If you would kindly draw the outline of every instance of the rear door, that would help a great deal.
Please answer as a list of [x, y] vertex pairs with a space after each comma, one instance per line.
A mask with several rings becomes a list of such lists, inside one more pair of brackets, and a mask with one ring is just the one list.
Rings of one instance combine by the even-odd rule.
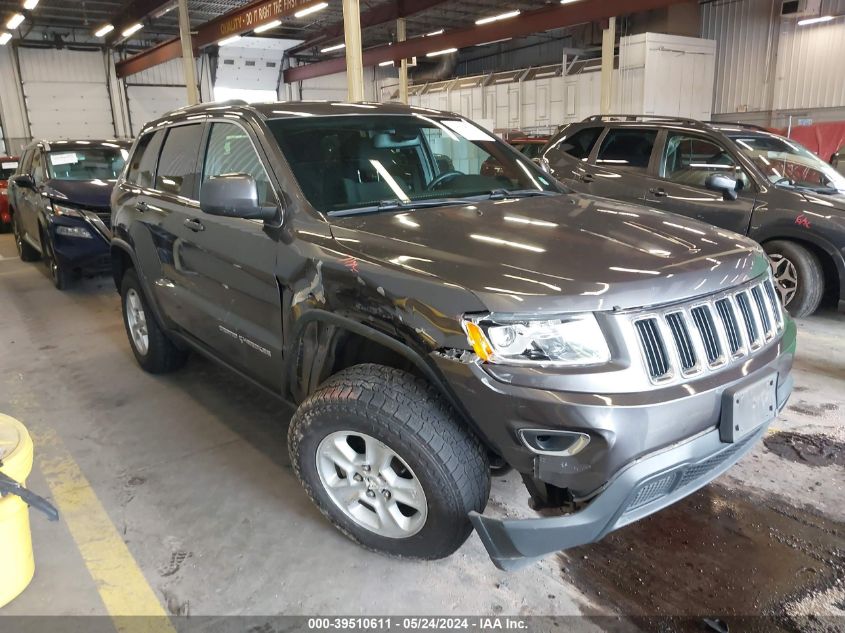
[[[647, 199], [649, 205], [696, 219], [743, 234], [747, 233], [756, 198], [754, 185], [731, 152], [718, 141], [694, 132], [667, 130], [661, 145], [660, 160], [647, 180]], [[722, 173], [730, 176], [738, 181], [737, 199], [732, 200], [721, 193], [707, 189], [705, 183], [708, 176], [715, 173]]]
[[[276, 256], [281, 245], [278, 231], [267, 227], [263, 221], [208, 215], [192, 205], [187, 209], [179, 251], [179, 260], [183, 275], [190, 279], [191, 302], [202, 318], [193, 333], [224, 360], [275, 390], [282, 372], [282, 329], [280, 293], [275, 275]], [[259, 203], [263, 206], [280, 206], [265, 158], [248, 123], [230, 120], [208, 122], [201, 167], [201, 183], [224, 174], [245, 174], [253, 177], [258, 187]]]
[[28, 171], [34, 182], [34, 189], [17, 187], [16, 202], [20, 219], [26, 235], [37, 248], [41, 249], [38, 215], [43, 204], [48, 204], [47, 200], [42, 197], [42, 188], [47, 177], [46, 172], [45, 157], [41, 148], [37, 147], [33, 151]]

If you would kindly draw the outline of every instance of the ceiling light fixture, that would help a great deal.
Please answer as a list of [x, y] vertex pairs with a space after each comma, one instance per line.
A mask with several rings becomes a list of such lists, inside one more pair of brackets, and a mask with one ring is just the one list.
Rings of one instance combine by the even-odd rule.
[[143, 23], [135, 23], [122, 31], [121, 35], [124, 37], [128, 37], [132, 35], [143, 28]]
[[476, 20], [475, 25], [481, 25], [491, 23], [497, 21], [508, 19], [520, 15], [521, 11], [519, 10], [516, 10]]
[[569, 4], [580, 1], [581, 0], [560, 0], [560, 4]]
[[34, 9], [35, 9], [39, 2], [39, 0], [25, 0], [23, 4], [23, 8], [30, 11]]
[[380, 67], [391, 66], [395, 63], [391, 60], [387, 60], [389, 61], [383, 61], [378, 64]]
[[217, 44], [219, 46], [225, 46], [231, 44], [240, 40], [242, 36], [238, 35], [232, 36], [219, 41]]
[[451, 53], [457, 52], [458, 48], [450, 48], [441, 50], [437, 51], [434, 51], [426, 54], [426, 57], [433, 57]]
[[0, 45], [6, 45], [12, 38], [12, 34], [8, 32], [3, 32], [0, 36]]
[[833, 20], [835, 16], [829, 15], [812, 18], [804, 19], [797, 22], [797, 26], [804, 26], [819, 23], [827, 22]]
[[6, 26], [8, 29], [13, 30], [15, 29], [24, 21], [25, 17], [22, 13], [18, 13], [14, 15], [7, 21]]
[[282, 24], [281, 20], [275, 20], [266, 24], [255, 28], [254, 33], [258, 34], [276, 28]]
[[114, 30], [115, 27], [111, 24], [106, 24], [96, 31], [94, 34], [97, 37], [102, 37]]
[[328, 2], [321, 2], [301, 10], [294, 13], [294, 18], [300, 18], [324, 9], [328, 7]]
[[336, 51], [345, 48], [345, 43], [340, 43], [335, 45], [334, 45], [324, 48], [319, 51], [322, 53], [326, 53]]
[[510, 37], [506, 37], [508, 38], [504, 38], [487, 42], [486, 42], [474, 45], [476, 46], [485, 46], [504, 42], [509, 41], [513, 38]]
[[424, 35], [424, 37], [427, 37], [439, 35], [444, 33], [445, 29], [441, 29], [433, 31]]

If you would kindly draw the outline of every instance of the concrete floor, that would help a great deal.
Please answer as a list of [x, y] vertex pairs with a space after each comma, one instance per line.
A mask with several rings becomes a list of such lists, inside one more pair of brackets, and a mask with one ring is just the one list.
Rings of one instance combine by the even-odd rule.
[[[193, 356], [185, 370], [160, 378], [143, 373], [131, 356], [120, 316], [119, 299], [107, 277], [84, 280], [67, 293], [54, 290], [42, 265], [19, 262], [10, 235], [0, 238], [0, 410], [23, 421], [38, 438], [55, 438], [36, 446], [36, 467], [28, 483], [35, 491], [50, 493], [44, 467], [58, 443], [81, 471], [161, 605], [171, 613], [198, 615], [239, 614], [483, 614], [562, 615], [626, 613], [626, 605], [570, 572], [571, 554], [554, 557], [516, 573], [505, 574], [493, 568], [475, 534], [450, 560], [429, 563], [401, 562], [362, 551], [331, 527], [312, 505], [290, 472], [285, 437], [291, 409], [207, 361]], [[795, 395], [776, 428], [845, 440], [845, 347], [843, 314], [827, 312], [800, 322]], [[106, 614], [106, 606], [89, 571], [91, 562], [64, 521], [54, 524], [32, 514], [37, 570], [33, 584], [0, 614]], [[776, 455], [762, 444], [718, 483], [726, 490], [799, 508], [809, 506], [841, 528], [845, 519], [845, 476], [841, 465], [811, 465]], [[491, 510], [510, 515], [528, 515], [520, 482], [512, 475], [494, 481]], [[577, 558], [589, 556], [592, 546], [580, 549]]]

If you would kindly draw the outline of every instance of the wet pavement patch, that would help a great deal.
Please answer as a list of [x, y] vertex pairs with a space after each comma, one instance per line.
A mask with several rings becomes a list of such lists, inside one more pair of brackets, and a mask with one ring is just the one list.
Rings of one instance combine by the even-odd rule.
[[[785, 505], [782, 501], [755, 499], [711, 485], [674, 505], [611, 534], [598, 543], [562, 552], [559, 556], [563, 577], [623, 614], [644, 631], [713, 631], [703, 619], [720, 619], [733, 631], [812, 631], [798, 615], [807, 613], [801, 605], [845, 583], [845, 526]], [[837, 608], [833, 604], [820, 606], [821, 611]]]
[[770, 451], [783, 458], [811, 466], [827, 466], [832, 465], [845, 466], [845, 443], [839, 442], [832, 438], [821, 434], [804, 434], [784, 431], [772, 434], [764, 438], [764, 444]]

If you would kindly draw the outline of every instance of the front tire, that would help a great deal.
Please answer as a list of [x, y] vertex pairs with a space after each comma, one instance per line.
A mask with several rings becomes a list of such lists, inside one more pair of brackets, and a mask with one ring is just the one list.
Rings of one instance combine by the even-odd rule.
[[169, 373], [183, 366], [187, 359], [187, 353], [175, 346], [158, 324], [148, 305], [135, 270], [131, 268], [124, 273], [121, 285], [122, 311], [124, 323], [131, 349], [139, 365], [146, 371], [153, 374]]
[[296, 475], [314, 503], [329, 520], [348, 537], [365, 548], [390, 555], [418, 559], [439, 559], [450, 555], [462, 545], [473, 530], [468, 518], [469, 511], [483, 512], [490, 490], [489, 465], [484, 447], [457, 420], [447, 404], [428, 383], [401, 370], [373, 364], [361, 364], [342, 371], [329, 379], [300, 405], [291, 422], [288, 437], [290, 456]]
[[48, 271], [55, 288], [61, 291], [65, 290], [72, 284], [72, 273], [62, 266], [56, 256], [52, 246], [47, 238], [42, 233], [42, 242], [45, 252], [44, 260], [48, 268]]
[[776, 284], [783, 305], [793, 317], [805, 317], [815, 312], [821, 302], [824, 292], [824, 276], [821, 264], [817, 256], [805, 247], [795, 242], [786, 240], [777, 240], [765, 243], [764, 248], [769, 257]]

